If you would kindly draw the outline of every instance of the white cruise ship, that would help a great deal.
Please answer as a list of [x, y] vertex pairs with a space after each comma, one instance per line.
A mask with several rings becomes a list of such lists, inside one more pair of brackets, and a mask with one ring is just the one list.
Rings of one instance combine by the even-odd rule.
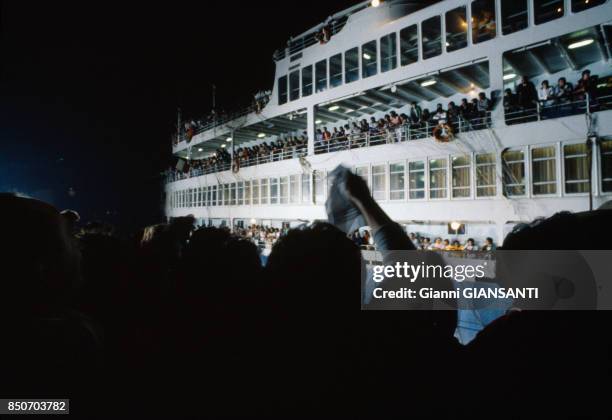
[[[478, 243], [491, 236], [498, 244], [516, 224], [563, 211], [582, 211], [602, 205], [612, 194], [612, 2], [608, 0], [445, 0], [426, 6], [400, 0], [372, 0], [337, 13], [302, 34], [290, 38], [287, 47], [275, 52], [276, 75], [273, 89], [258, 96], [256, 104], [232, 115], [219, 115], [199, 123], [179, 121], [180, 131], [171, 151], [179, 162], [168, 178], [165, 189], [165, 213], [168, 218], [193, 214], [200, 225], [246, 226], [252, 224], [279, 227], [327, 218], [324, 205], [330, 182], [327, 174], [342, 163], [366, 179], [374, 197], [388, 214], [410, 232], [433, 237], [475, 238]], [[465, 97], [470, 104], [482, 91], [487, 99], [473, 109], [448, 112], [450, 101], [459, 106]], [[272, 152], [244, 153], [280, 140], [287, 145]], [[404, 117], [401, 124], [377, 125], [392, 111]], [[544, 80], [549, 81], [550, 93], [535, 99]], [[574, 86], [560, 93], [557, 85], [561, 77]], [[591, 71], [585, 82], [579, 82], [585, 69]], [[524, 75], [533, 85], [519, 86]], [[446, 111], [436, 116], [437, 103]], [[427, 108], [431, 117], [422, 117]]]

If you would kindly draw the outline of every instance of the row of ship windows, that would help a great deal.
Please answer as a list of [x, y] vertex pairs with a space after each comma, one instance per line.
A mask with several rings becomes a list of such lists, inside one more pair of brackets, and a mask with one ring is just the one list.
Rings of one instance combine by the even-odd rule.
[[[386, 72], [397, 68], [397, 33], [393, 32], [380, 38], [379, 43], [375, 40], [369, 41], [360, 47], [355, 47], [341, 53], [315, 63], [313, 81], [313, 65], [309, 65], [278, 78], [278, 103], [281, 104], [311, 95], [313, 90], [317, 93], [347, 83], [354, 82], [360, 78], [367, 78], [375, 75], [379, 72]], [[497, 35], [497, 25], [495, 0], [476, 0], [471, 3], [471, 25], [467, 25], [467, 6], [461, 6], [445, 13], [445, 50], [450, 52], [465, 48], [468, 44], [468, 27], [471, 27], [471, 41], [475, 44], [492, 39]], [[501, 32], [505, 35], [528, 28], [528, 0], [501, 0]], [[434, 16], [421, 22], [421, 56], [423, 60], [442, 54], [442, 16]], [[416, 23], [399, 31], [399, 54], [401, 67], [419, 61], [419, 35]], [[532, 0], [534, 24], [541, 24], [561, 17], [565, 14], [564, 0]], [[608, 0], [571, 0], [572, 12], [576, 13], [604, 3]]]
[[[539, 146], [508, 150], [501, 154], [499, 161], [494, 153], [487, 153], [368, 165], [355, 167], [354, 172], [365, 179], [375, 199], [381, 201], [395, 201], [423, 199], [447, 199], [449, 190], [453, 199], [497, 197], [498, 177], [497, 166], [501, 163], [501, 182], [505, 195], [517, 197], [558, 195], [559, 181], [563, 182], [563, 194], [574, 194], [587, 193], [589, 189], [589, 167], [586, 143]], [[174, 191], [169, 198], [169, 207], [176, 208], [218, 206], [284, 204], [323, 204], [333, 180], [322, 171], [316, 171], [312, 174], [301, 174], [244, 181]], [[599, 144], [600, 189], [602, 193], [612, 193], [612, 140], [604, 140]], [[560, 154], [564, 159], [557, 159]]]

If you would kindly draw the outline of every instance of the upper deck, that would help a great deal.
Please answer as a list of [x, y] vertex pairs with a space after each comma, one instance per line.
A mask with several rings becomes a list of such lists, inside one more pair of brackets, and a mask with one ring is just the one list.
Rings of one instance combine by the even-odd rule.
[[[520, 73], [531, 72], [530, 77], [554, 77], [566, 71], [575, 72], [594, 62], [581, 51], [571, 49], [572, 43], [585, 34], [594, 38], [594, 44], [584, 49], [596, 49], [604, 58], [596, 72], [604, 74], [609, 66], [609, 23], [612, 18], [610, 3], [602, 0], [505, 1], [499, 0], [448, 0], [414, 11], [403, 1], [387, 1], [374, 8], [363, 2], [338, 17], [343, 25], [323, 43], [301, 42], [299, 52], [289, 44], [284, 54], [276, 54], [276, 78], [268, 103], [257, 113], [254, 108], [245, 110], [236, 118], [215, 121], [199, 130], [190, 142], [181, 141], [172, 148], [177, 156], [197, 158], [206, 156], [223, 145], [231, 137], [232, 146], [279, 138], [288, 133], [306, 132], [311, 142], [317, 121], [322, 124], [341, 121], [350, 121], [362, 115], [399, 107], [415, 100], [425, 107], [445, 98], [482, 90], [491, 96], [499, 95], [505, 86]], [[509, 53], [534, 45], [523, 58], [534, 66], [534, 71], [512, 61]], [[548, 51], [535, 51], [538, 43], [549, 43]], [[554, 60], [555, 55], [561, 56], [565, 67], [561, 69]], [[316, 32], [314, 28], [296, 38], [300, 40]], [[346, 106], [334, 106], [336, 102]]]

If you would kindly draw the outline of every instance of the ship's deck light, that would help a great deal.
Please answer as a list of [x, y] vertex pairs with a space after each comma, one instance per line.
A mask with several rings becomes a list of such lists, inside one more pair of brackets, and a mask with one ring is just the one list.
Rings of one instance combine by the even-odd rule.
[[429, 79], [431, 80], [422, 81], [420, 85], [423, 87], [431, 86], [437, 83], [438, 82], [434, 79]]
[[587, 38], [589, 39], [586, 39], [569, 44], [568, 49], [574, 49], [586, 46], [591, 44], [595, 41], [591, 38]]
[[317, 119], [316, 121], [315, 119], [315, 124], [320, 124], [323, 122], [321, 120]]
[[380, 6], [381, 2], [380, 0], [372, 0], [370, 3], [372, 7], [376, 7]]
[[231, 142], [232, 141], [232, 137], [227, 137], [226, 140], [227, 142]]
[[335, 111], [339, 109], [339, 106], [338, 105], [334, 105], [330, 107], [327, 109], [330, 111]]
[[203, 148], [198, 148], [198, 152], [202, 152], [203, 150]]
[[504, 74], [503, 76], [503, 80], [510, 80], [515, 78], [516, 76], [516, 74], [514, 73], [507, 73], [509, 74]]
[[264, 133], [260, 133], [256, 136], [259, 138], [263, 138], [267, 135]]
[[371, 58], [371, 56], [369, 54], [365, 53], [363, 53], [363, 58], [367, 60], [370, 60]]

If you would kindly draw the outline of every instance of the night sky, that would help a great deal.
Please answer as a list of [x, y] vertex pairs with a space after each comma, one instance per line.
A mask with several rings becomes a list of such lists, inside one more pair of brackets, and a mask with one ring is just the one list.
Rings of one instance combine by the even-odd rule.
[[49, 201], [61, 209], [72, 208], [80, 212], [84, 220], [106, 220], [129, 229], [161, 221], [161, 195], [160, 172], [171, 163], [170, 135], [176, 122], [177, 106], [187, 117], [207, 114], [211, 107], [211, 84], [217, 85], [217, 108], [230, 111], [248, 104], [254, 91], [272, 88], [274, 74], [273, 51], [286, 44], [288, 38], [318, 24], [331, 14], [353, 5], [356, 1], [311, 1], [300, 3], [284, 1], [248, 2], [148, 3], [108, 2], [33, 2], [20, 0], [1, 2], [0, 115], [0, 191], [16, 191]]

